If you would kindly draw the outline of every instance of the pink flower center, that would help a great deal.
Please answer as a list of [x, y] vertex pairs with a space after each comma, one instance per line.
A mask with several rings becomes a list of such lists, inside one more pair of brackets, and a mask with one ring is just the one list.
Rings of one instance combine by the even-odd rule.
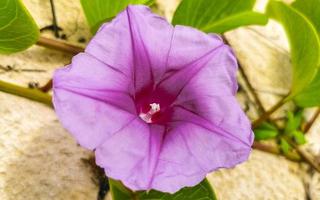
[[152, 123], [152, 119], [153, 115], [159, 112], [160, 110], [160, 104], [155, 103], [151, 103], [153, 104], [150, 104], [150, 108], [148, 112], [146, 113], [141, 112], [139, 115], [140, 118], [144, 120], [144, 121], [148, 123]]

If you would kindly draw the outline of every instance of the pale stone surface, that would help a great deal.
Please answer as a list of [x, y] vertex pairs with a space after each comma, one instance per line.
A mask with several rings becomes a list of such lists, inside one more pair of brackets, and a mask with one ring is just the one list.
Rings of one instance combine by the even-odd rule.
[[0, 122], [1, 131], [0, 132], [0, 200], [44, 200], [53, 199], [57, 200], [74, 199], [84, 200], [91, 199], [95, 199], [97, 194], [97, 188], [90, 178], [92, 178], [91, 169], [81, 160], [89, 157], [90, 153], [82, 148], [78, 147], [76, 143], [60, 125], [56, 118], [52, 109], [46, 106], [6, 94], [0, 93], [0, 100], [1, 104], [0, 111], [1, 115]]
[[[98, 188], [91, 180], [94, 176], [89, 168], [80, 159], [87, 158], [92, 154], [77, 145], [72, 137], [61, 127], [53, 111], [45, 106], [11, 95], [0, 93], [0, 128], [0, 200], [20, 199], [29, 200], [38, 199], [42, 200], [52, 199], [56, 200], [96, 199]], [[220, 200], [260, 200], [268, 199], [272, 200], [305, 199], [305, 192], [309, 193], [312, 200], [320, 199], [319, 175], [315, 173], [311, 176], [301, 175], [302, 169], [296, 164], [279, 157], [253, 150], [249, 161], [231, 169], [220, 170], [209, 175], [209, 180], [214, 186]], [[287, 92], [290, 85], [288, 46], [283, 32], [276, 23], [271, 22], [265, 27], [256, 27], [242, 28], [228, 33], [227, 37], [234, 49], [250, 81], [258, 92], [265, 108], [269, 108], [283, 95]], [[35, 46], [24, 52], [8, 56], [0, 55], [1, 65], [10, 65], [18, 69], [43, 69], [47, 72], [36, 73], [20, 72], [0, 72], [0, 79], [27, 86], [29, 81], [35, 81], [44, 84], [52, 75], [53, 70], [70, 62], [72, 56]], [[82, 45], [76, 42], [83, 37], [88, 41], [90, 34], [78, 1], [55, 0], [59, 24], [64, 30], [69, 42]], [[51, 24], [49, 0], [23, 0], [35, 18], [40, 27]], [[178, 4], [179, 0], [157, 0], [160, 10], [168, 19], [172, 19], [172, 14]], [[310, 130], [309, 140], [319, 141], [319, 123]], [[311, 151], [319, 155], [319, 146], [318, 142], [313, 142]], [[262, 0], [257, 7], [260, 11], [267, 0]], [[238, 96], [240, 101], [245, 101], [245, 95], [241, 92]], [[303, 183], [302, 178], [307, 179], [306, 192]], [[46, 32], [45, 35], [52, 37], [52, 32]], [[279, 112], [277, 116], [283, 116], [283, 112]]]
[[274, 156], [260, 151], [253, 151], [250, 156], [249, 160], [233, 169], [223, 169], [209, 175], [208, 178], [214, 186], [218, 199], [225, 200], [233, 199], [246, 200], [277, 200], [284, 199], [282, 200], [305, 199], [305, 194], [302, 181], [298, 174], [299, 166], [289, 162], [283, 158]]
[[[0, 113], [1, 113], [0, 124], [0, 200], [81, 200], [96, 199], [98, 188], [92, 180], [94, 176], [90, 167], [88, 167], [81, 159], [86, 159], [92, 154], [78, 146], [75, 141], [60, 125], [52, 109], [43, 105], [18, 97], [2, 93], [0, 93]], [[26, 51], [9, 56], [0, 54], [1, 66], [6, 67], [8, 64], [16, 70], [8, 72], [0, 70], [0, 79], [22, 85], [27, 86], [30, 81], [37, 82], [41, 85], [45, 84], [51, 77], [54, 69], [70, 62], [71, 56], [58, 52], [35, 46]], [[56, 0], [57, 16], [61, 19], [59, 25], [64, 29], [63, 33], [67, 35], [68, 40], [74, 43], [81, 37], [89, 38], [89, 32], [84, 18], [80, 9], [80, 5], [74, 1], [70, 1]], [[24, 2], [36, 20], [40, 27], [46, 26], [51, 24], [51, 19], [49, 1], [39, 0], [25, 0]], [[22, 69], [45, 70], [44, 72], [23, 72]], [[43, 34], [49, 37], [53, 35], [51, 32], [47, 31]]]

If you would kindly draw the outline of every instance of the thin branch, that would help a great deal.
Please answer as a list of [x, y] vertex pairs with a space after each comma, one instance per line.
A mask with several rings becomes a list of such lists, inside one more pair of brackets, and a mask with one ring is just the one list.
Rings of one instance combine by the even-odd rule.
[[[74, 55], [84, 51], [84, 48], [70, 44], [66, 43], [67, 42], [62, 42], [58, 40], [46, 38], [41, 36], [37, 42], [37, 45], [56, 50], [68, 53]], [[52, 79], [50, 79], [44, 86], [39, 89], [44, 92], [48, 92], [52, 87]]]
[[265, 144], [260, 142], [254, 141], [253, 148], [264, 152], [270, 153], [276, 155], [281, 155], [292, 161], [296, 162], [300, 162], [301, 161], [301, 157], [298, 154], [291, 152], [285, 155], [281, 153], [280, 149], [278, 147]]
[[[266, 111], [263, 106], [262, 103], [258, 97], [258, 96], [255, 90], [249, 80], [239, 60], [237, 58], [238, 66], [239, 66], [239, 70], [243, 78], [245, 83], [247, 86], [249, 91], [252, 95], [254, 99], [254, 100], [257, 104], [258, 111], [262, 114], [266, 112]], [[223, 34], [222, 37], [225, 43], [231, 46], [231, 45], [227, 39]]]
[[50, 0], [51, 10], [52, 14], [53, 30], [56, 38], [59, 38], [59, 29], [58, 27], [56, 14], [55, 9], [54, 1], [52, 0]]
[[41, 89], [41, 91], [46, 93], [47, 92], [51, 89], [52, 89], [53, 81], [51, 78], [44, 86], [39, 88], [40, 91]]
[[31, 100], [46, 104], [47, 105], [51, 107], [52, 107], [52, 103], [51, 96], [36, 89], [31, 89], [23, 87], [13, 84], [5, 82], [0, 80], [0, 91], [23, 97]]
[[76, 54], [77, 54], [84, 51], [84, 48], [70, 44], [66, 43], [67, 42], [62, 42], [58, 40], [46, 38], [44, 37], [40, 37], [36, 44], [40, 46], [44, 46], [44, 47], [60, 51], [75, 55]]
[[306, 152], [299, 146], [290, 139], [288, 138], [284, 138], [297, 152], [301, 157], [301, 158], [318, 172], [320, 173], [320, 167], [315, 161], [315, 159]]
[[256, 120], [254, 121], [252, 125], [254, 129], [255, 128], [258, 127], [261, 123], [267, 120], [272, 114], [286, 103], [286, 100], [287, 96], [286, 96], [283, 98], [276, 104], [270, 109], [263, 114]]
[[4, 66], [0, 64], [0, 70], [3, 70], [5, 72], [19, 72], [17, 73], [22, 72], [34, 72], [38, 73], [42, 72], [46, 72], [46, 70], [40, 69], [18, 69], [9, 65], [5, 66]]
[[320, 108], [318, 108], [315, 113], [312, 117], [309, 122], [306, 123], [303, 129], [303, 132], [306, 133], [308, 132], [314, 123], [320, 115]]
[[238, 60], [239, 70], [249, 90], [253, 97], [255, 102], [257, 103], [257, 107], [260, 113], [262, 113], [262, 114], [266, 112], [266, 111], [263, 106], [262, 103], [258, 97], [257, 92], [256, 94], [255, 90], [252, 85], [251, 85], [249, 80], [242, 66]]
[[255, 141], [254, 142], [252, 147], [255, 149], [256, 149], [267, 152], [274, 154], [275, 154], [279, 155], [280, 153], [280, 152], [279, 148], [269, 145], [259, 142]]

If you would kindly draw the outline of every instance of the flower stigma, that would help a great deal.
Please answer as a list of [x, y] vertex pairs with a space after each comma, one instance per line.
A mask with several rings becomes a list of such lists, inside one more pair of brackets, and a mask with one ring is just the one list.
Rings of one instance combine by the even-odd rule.
[[139, 117], [144, 120], [144, 121], [148, 123], [152, 123], [152, 116], [156, 113], [160, 111], [160, 104], [154, 103], [148, 105], [150, 105], [150, 110], [146, 113], [140, 113]]

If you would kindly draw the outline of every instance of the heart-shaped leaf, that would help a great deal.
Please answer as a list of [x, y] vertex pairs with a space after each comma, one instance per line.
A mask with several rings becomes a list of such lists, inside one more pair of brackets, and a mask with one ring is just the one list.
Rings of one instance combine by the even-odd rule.
[[315, 27], [318, 33], [320, 33], [320, 0], [297, 0], [292, 3], [292, 7], [293, 7], [300, 12], [310, 20]]
[[295, 103], [300, 106], [303, 107], [309, 107], [320, 106], [320, 71], [318, 70], [317, 74], [310, 84], [300, 93], [294, 98]]
[[5, 54], [12, 53], [24, 50], [35, 43], [38, 39], [39, 35], [39, 30], [35, 22], [24, 6], [20, 0], [1, 0], [0, 3], [0, 52]]
[[142, 4], [149, 5], [153, 4], [154, 0], [99, 0], [81, 0], [81, 4], [88, 22], [92, 33], [95, 33], [98, 29], [102, 23], [109, 21], [114, 18], [117, 14], [130, 4]]
[[[320, 104], [320, 71], [318, 70], [317, 74], [310, 84], [303, 90], [303, 92], [297, 95], [294, 100], [295, 100], [296, 104], [302, 107], [308, 107], [319, 106]], [[297, 0], [291, 5], [300, 12], [312, 22], [318, 33], [319, 38], [320, 36], [320, 0]]]
[[293, 74], [291, 90], [289, 97], [286, 99], [287, 101], [292, 99], [306, 88], [315, 76], [320, 62], [320, 42], [316, 30], [310, 21], [302, 14], [295, 9], [284, 3], [283, 2], [271, 0], [267, 7], [267, 12], [270, 17], [276, 20], [282, 24], [285, 30], [289, 40], [291, 57], [293, 70]]
[[263, 25], [267, 23], [268, 19], [264, 14], [253, 12], [252, 9], [255, 3], [255, 0], [223, 0], [225, 1], [217, 0], [183, 0], [175, 12], [172, 22], [175, 26], [177, 24], [191, 26], [195, 27], [203, 31], [208, 32], [222, 33], [229, 30], [242, 26], [256, 24]]

